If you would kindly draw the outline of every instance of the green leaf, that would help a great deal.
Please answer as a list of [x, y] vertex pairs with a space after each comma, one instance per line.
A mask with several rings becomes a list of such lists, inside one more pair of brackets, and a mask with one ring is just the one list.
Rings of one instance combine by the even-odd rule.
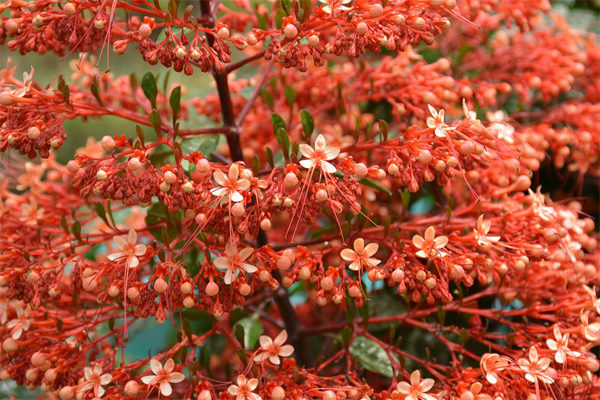
[[291, 106], [295, 103], [297, 95], [295, 90], [292, 86], [286, 85], [284, 88], [284, 92], [287, 104]]
[[204, 157], [207, 157], [208, 155], [216, 150], [219, 142], [219, 135], [215, 135], [210, 137], [202, 136], [196, 136], [182, 141], [181, 146], [182, 152], [187, 155], [194, 151], [200, 151]]
[[105, 107], [104, 106], [99, 93], [98, 82], [98, 78], [96, 77], [93, 81], [93, 82], [91, 86], [91, 91], [93, 95], [101, 107]]
[[394, 373], [390, 359], [384, 349], [377, 343], [363, 336], [357, 336], [354, 339], [349, 349], [350, 354], [356, 357], [359, 363], [366, 369], [388, 378], [392, 378]]
[[176, 86], [171, 92], [170, 100], [170, 104], [173, 114], [173, 123], [174, 125], [176, 121], [180, 110], [181, 90], [181, 86]]
[[358, 182], [364, 185], [375, 189], [383, 192], [390, 196], [393, 194], [390, 190], [371, 180], [366, 178], [363, 178]]
[[257, 155], [254, 155], [254, 156], [251, 161], [251, 164], [253, 172], [255, 176], [258, 176], [260, 169], [260, 161]]
[[437, 315], [441, 325], [444, 326], [446, 314], [446, 310], [443, 308], [438, 306]]
[[303, 130], [305, 134], [306, 139], [308, 140], [311, 136], [314, 130], [314, 126], [315, 126], [313, 117], [312, 116], [308, 111], [303, 109], [302, 111], [301, 109], [301, 118]]
[[282, 10], [281, 9], [277, 9], [275, 12], [275, 21], [276, 27], [278, 30], [282, 29], [283, 23], [282, 19], [286, 17], [286, 13]]
[[290, 0], [281, 0], [281, 4], [283, 9], [288, 16], [290, 15]]
[[388, 139], [389, 128], [389, 124], [384, 120], [379, 120], [379, 127], [383, 136], [383, 141], [387, 141]]
[[272, 168], [274, 168], [274, 158], [273, 153], [270, 147], [267, 147], [266, 150], [266, 158], [267, 162], [271, 165]]
[[153, 110], [150, 115], [150, 120], [151, 126], [155, 129], [157, 136], [157, 138], [161, 139], [161, 128], [162, 122], [160, 114], [155, 110]]
[[106, 212], [104, 207], [102, 203], [96, 203], [94, 207], [97, 214], [107, 225], [109, 225], [108, 220], [106, 216]]
[[[156, 39], [156, 43], [160, 43], [166, 39], [167, 33], [168, 28], [166, 26], [159, 34]], [[182, 31], [181, 27], [177, 26], [170, 26], [170, 28], [174, 36], [181, 37], [181, 33]], [[195, 30], [192, 28], [185, 28], [183, 31], [186, 36], [190, 33], [191, 33]]]
[[262, 89], [260, 93], [261, 97], [265, 103], [269, 106], [270, 109], [273, 109], [274, 105], [274, 101], [272, 96], [268, 90], [266, 89]]
[[156, 107], [156, 100], [158, 92], [156, 82], [154, 75], [150, 71], [143, 76], [141, 85], [142, 89], [145, 95], [151, 103], [153, 109], [157, 108]]
[[285, 129], [283, 128], [278, 128], [276, 132], [276, 138], [282, 150], [284, 156], [287, 162], [288, 160], [289, 163], [289, 150], [290, 146], [289, 137]]
[[255, 346], [258, 341], [259, 337], [263, 332], [263, 327], [258, 318], [258, 315], [253, 315], [253, 316], [240, 319], [235, 325], [234, 330], [239, 325], [243, 330], [243, 340], [244, 348], [248, 350], [252, 350]]
[[81, 240], [81, 226], [79, 222], [77, 220], [71, 227], [71, 231], [75, 237], [76, 238], [79, 240]]
[[274, 133], [276, 133], [279, 128], [283, 128], [285, 130], [287, 127], [285, 122], [282, 117], [275, 113], [271, 113], [271, 121], [274, 129]]

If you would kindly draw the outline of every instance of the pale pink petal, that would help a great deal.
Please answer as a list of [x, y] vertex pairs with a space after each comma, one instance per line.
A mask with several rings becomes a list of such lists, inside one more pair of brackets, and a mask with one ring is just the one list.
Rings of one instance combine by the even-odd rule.
[[327, 147], [326, 140], [322, 134], [320, 134], [317, 138], [315, 142], [315, 148], [316, 152], [320, 152], [322, 153], [326, 148]]
[[440, 236], [436, 238], [435, 239], [433, 248], [438, 249], [445, 247], [449, 240], [448, 237], [444, 236]]
[[379, 246], [379, 245], [375, 243], [371, 243], [366, 246], [365, 247], [363, 251], [363, 257], [370, 257], [377, 253]]
[[93, 369], [93, 374], [96, 376], [100, 376], [102, 373], [102, 368], [100, 364], [96, 363], [95, 362]]
[[172, 388], [170, 384], [165, 380], [166, 381], [162, 381], [160, 385], [160, 392], [165, 396], [170, 396], [172, 393]]
[[253, 248], [249, 247], [247, 247], [239, 251], [238, 255], [241, 261], [243, 261], [250, 257], [251, 256], [253, 252]]
[[231, 193], [231, 201], [235, 202], [239, 202], [243, 200], [243, 196], [236, 190], [233, 190]]
[[234, 182], [238, 179], [239, 175], [239, 167], [236, 165], [238, 164], [232, 164], [230, 168], [229, 169], [228, 177], [230, 182]]
[[119, 236], [115, 236], [113, 239], [114, 242], [116, 246], [119, 250], [124, 250], [127, 246], [127, 242], [123, 237]]
[[94, 390], [95, 396], [97, 397], [101, 397], [104, 395], [105, 391], [105, 390], [102, 386], [98, 385], [95, 385]]
[[163, 368], [163, 371], [167, 374], [169, 374], [174, 369], [175, 365], [175, 363], [173, 359], [168, 359]]
[[426, 379], [422, 380], [419, 386], [420, 391], [422, 392], [426, 392], [428, 391], [434, 386], [435, 382], [433, 379]]
[[243, 262], [242, 266], [245, 271], [249, 273], [253, 273], [257, 271], [259, 269], [255, 266], [250, 264], [244, 263]]
[[421, 374], [419, 370], [416, 370], [411, 374], [410, 379], [411, 385], [414, 387], [418, 387], [419, 384], [421, 379]]
[[247, 378], [243, 375], [239, 375], [237, 378], [237, 384], [240, 388], [241, 387], [245, 386], [247, 382]]
[[182, 382], [185, 378], [185, 376], [181, 373], [177, 372], [173, 372], [172, 374], [171, 372], [167, 378], [167, 381], [171, 383], [177, 383]]
[[229, 394], [234, 395], [234, 396], [238, 394], [239, 390], [239, 387], [235, 385], [230, 385], [228, 389]]
[[235, 183], [234, 187], [236, 190], [243, 191], [247, 190], [250, 186], [250, 181], [246, 179], [240, 179]]
[[282, 347], [281, 345], [279, 352], [279, 356], [286, 357], [287, 357], [293, 354], [294, 350], [293, 346], [291, 345], [283, 345]]
[[425, 231], [424, 238], [427, 243], [432, 243], [435, 237], [435, 228], [431, 226]]
[[84, 376], [86, 381], [91, 381], [93, 377], [93, 373], [91, 368], [89, 367], [85, 367], [84, 370]]
[[311, 159], [307, 159], [299, 161], [300, 165], [305, 168], [308, 169], [312, 168], [314, 165], [314, 161]]
[[163, 369], [161, 363], [156, 359], [152, 358], [150, 361], [150, 368], [152, 372], [156, 375], [159, 375], [162, 371]]
[[337, 158], [340, 153], [340, 150], [341, 149], [329, 147], [323, 154], [323, 159], [328, 160], [333, 160]]
[[231, 284], [234, 278], [233, 271], [232, 269], [228, 269], [224, 278], [224, 282], [227, 284]]
[[401, 393], [405, 394], [409, 394], [412, 388], [410, 384], [406, 382], [400, 382], [399, 384], [398, 382], [397, 388]]
[[364, 239], [360, 238], [359, 238], [355, 240], [353, 245], [354, 249], [355, 252], [361, 254], [364, 252]]
[[259, 337], [259, 342], [261, 346], [261, 347], [270, 349], [271, 348], [273, 344], [273, 341], [269, 336], [263, 335]]
[[215, 170], [213, 174], [213, 178], [215, 181], [215, 182], [221, 186], [228, 186], [229, 184], [229, 182], [226, 175], [221, 171], [219, 170]]
[[[248, 379], [247, 384], [248, 388], [252, 391], [256, 389], [258, 387], [258, 383], [259, 383], [258, 379], [254, 378], [249, 380]], [[244, 379], [246, 379], [245, 376]]]
[[358, 260], [351, 263], [348, 268], [351, 270], [355, 271], [359, 271], [361, 263], [360, 260]]
[[425, 240], [422, 236], [418, 235], [414, 235], [412, 239], [414, 246], [420, 249], [422, 249], [425, 245]]
[[217, 268], [222, 270], [226, 270], [231, 268], [232, 264], [230, 259], [226, 257], [220, 256], [218, 258], [217, 256], [213, 262], [213, 265]]
[[438, 117], [438, 113], [436, 109], [432, 106], [428, 104], [428, 108], [431, 114], [434, 118], [436, 118]]
[[105, 385], [109, 384], [112, 380], [112, 375], [110, 374], [105, 374], [100, 377], [100, 383], [101, 385]]
[[127, 240], [128, 244], [133, 245], [137, 242], [137, 234], [135, 230], [134, 229], [130, 229]]
[[348, 249], [343, 249], [340, 254], [341, 257], [346, 261], [350, 262], [354, 261], [358, 259], [358, 255], [352, 250]]
[[284, 330], [280, 332], [280, 333], [275, 339], [273, 342], [275, 345], [280, 346], [281, 346], [287, 341], [288, 335], [286, 330]]
[[280, 365], [280, 358], [278, 356], [274, 355], [273, 355], [269, 357], [269, 361], [274, 365]]
[[228, 193], [229, 193], [230, 189], [225, 187], [220, 187], [222, 188], [215, 188], [210, 190], [211, 194], [212, 194], [217, 197], [223, 196]]
[[132, 268], [136, 268], [139, 264], [139, 259], [135, 256], [129, 256], [126, 263], [127, 267]]
[[326, 161], [322, 161], [320, 162], [321, 166], [321, 169], [325, 172], [332, 174], [336, 172], [337, 170], [337, 168], [332, 164]]
[[139, 244], [134, 247], [134, 255], [139, 256], [144, 255], [146, 252], [146, 245], [142, 244]]
[[311, 159], [314, 158], [315, 154], [315, 152], [313, 148], [309, 145], [305, 144], [300, 144], [299, 147], [299, 149], [302, 155], [307, 158]]
[[149, 375], [141, 378], [141, 379], [143, 383], [148, 385], [155, 377], [154, 375]]

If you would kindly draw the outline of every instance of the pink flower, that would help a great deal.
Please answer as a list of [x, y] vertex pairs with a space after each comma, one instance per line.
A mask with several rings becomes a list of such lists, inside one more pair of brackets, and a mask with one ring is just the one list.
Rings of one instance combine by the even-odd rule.
[[258, 379], [254, 378], [249, 380], [243, 375], [239, 375], [237, 378], [237, 385], [230, 385], [228, 389], [229, 394], [235, 397], [236, 400], [262, 400], [261, 396], [252, 392], [258, 387]]
[[16, 340], [20, 338], [23, 332], [24, 331], [28, 331], [30, 326], [29, 316], [31, 312], [31, 307], [28, 305], [24, 310], [20, 304], [15, 306], [17, 318], [12, 320], [6, 325], [8, 329], [12, 328], [11, 334], [12, 338]]
[[340, 256], [346, 261], [351, 262], [348, 268], [355, 271], [360, 271], [364, 266], [375, 267], [382, 261], [371, 257], [378, 251], [379, 245], [375, 243], [371, 243], [365, 246], [363, 238], [359, 238], [354, 241], [354, 250], [348, 249], [341, 250]]
[[292, 345], [284, 345], [288, 337], [286, 330], [283, 330], [273, 341], [269, 336], [262, 335], [259, 339], [261, 346], [260, 351], [254, 358], [255, 361], [259, 362], [268, 358], [271, 363], [275, 365], [280, 365], [280, 357], [287, 357], [294, 353], [294, 349]]
[[31, 67], [31, 71], [30, 73], [24, 72], [23, 75], [23, 86], [20, 88], [16, 89], [11, 92], [14, 96], [19, 97], [24, 97], [31, 89], [31, 87], [35, 70], [34, 69], [32, 65]]
[[432, 225], [425, 231], [424, 238], [419, 235], [414, 235], [412, 239], [414, 245], [417, 249], [421, 249], [416, 253], [416, 257], [427, 258], [433, 255], [438, 255], [443, 256], [447, 254], [446, 252], [438, 251], [445, 247], [448, 242], [448, 238], [444, 236], [435, 237], [435, 229]]
[[242, 201], [243, 197], [240, 192], [247, 190], [250, 186], [249, 180], [244, 178], [239, 179], [239, 168], [236, 164], [232, 164], [229, 169], [228, 176], [226, 176], [221, 170], [216, 170], [213, 174], [213, 178], [220, 187], [211, 189], [211, 194], [221, 198], [221, 202], [229, 201], [238, 202]]
[[175, 366], [175, 362], [171, 359], [167, 360], [164, 366], [156, 359], [154, 358], [150, 360], [150, 368], [154, 375], [145, 376], [141, 378], [142, 382], [147, 385], [158, 386], [162, 395], [166, 396], [170, 396], [172, 392], [172, 388], [170, 383], [178, 383], [183, 381], [185, 377], [182, 373], [176, 372], [172, 372]]
[[554, 335], [556, 340], [551, 339], [547, 339], [546, 343], [551, 350], [556, 351], [555, 355], [555, 359], [557, 363], [564, 364], [566, 361], [566, 355], [574, 355], [578, 354], [571, 351], [568, 346], [569, 340], [569, 333], [567, 333], [563, 336], [560, 331], [560, 329], [556, 324], [553, 329]]
[[338, 9], [344, 11], [351, 9], [353, 7], [349, 7], [345, 4], [349, 4], [353, 1], [351, 0], [318, 0], [325, 5], [322, 9], [325, 13], [330, 14], [332, 14], [334, 10]]
[[400, 393], [407, 395], [404, 400], [416, 400], [420, 399], [425, 400], [436, 400], [436, 397], [426, 394], [434, 385], [435, 381], [432, 379], [425, 379], [421, 381], [421, 374], [418, 369], [411, 374], [410, 379], [410, 384], [406, 382], [402, 382], [398, 383], [397, 388]]
[[491, 396], [487, 394], [480, 394], [480, 392], [483, 386], [480, 382], [476, 382], [471, 385], [471, 386], [469, 391], [463, 393], [461, 396], [460, 400], [492, 400]]
[[106, 391], [102, 386], [109, 384], [112, 380], [112, 375], [107, 373], [108, 374], [102, 374], [103, 370], [101, 365], [95, 362], [93, 369], [89, 367], [84, 367], [84, 373], [85, 381], [79, 386], [78, 391], [81, 393], [86, 393], [92, 389], [93, 389], [95, 397], [102, 397]]
[[539, 359], [537, 349], [532, 345], [529, 352], [529, 359], [525, 359], [523, 358], [518, 360], [518, 363], [521, 369], [526, 372], [525, 377], [527, 380], [533, 383], [536, 383], [538, 379], [547, 384], [550, 384], [554, 382], [554, 380], [548, 373], [544, 373], [548, 368], [551, 362], [550, 358], [545, 358]]
[[314, 149], [310, 146], [306, 144], [300, 144], [299, 148], [301, 153], [307, 159], [299, 161], [303, 167], [308, 169], [315, 168], [319, 168], [320, 170], [331, 174], [336, 172], [336, 167], [327, 161], [331, 160], [335, 160], [340, 153], [340, 149], [327, 146], [326, 140], [323, 135], [319, 135], [316, 140]]
[[136, 268], [139, 264], [138, 256], [144, 255], [146, 252], [146, 245], [142, 244], [137, 244], [137, 234], [134, 229], [130, 229], [126, 241], [122, 236], [117, 236], [113, 239], [116, 246], [121, 251], [108, 255], [107, 258], [112, 261], [125, 257], [127, 257], [125, 266], [129, 268]]
[[502, 371], [509, 365], [510, 361], [508, 358], [500, 356], [499, 354], [493, 353], [487, 353], [482, 356], [480, 363], [480, 366], [483, 374], [486, 378], [491, 384], [496, 384], [500, 378], [499, 377], [498, 372]]
[[227, 242], [224, 252], [225, 256], [216, 257], [213, 263], [218, 269], [225, 270], [226, 274], [224, 280], [225, 284], [231, 284], [237, 274], [237, 270], [240, 269], [250, 273], [258, 271], [254, 265], [243, 263], [247, 259], [253, 254], [253, 250], [250, 246], [239, 251], [235, 248], [235, 253], [232, 249], [231, 242]]
[[454, 127], [450, 127], [444, 123], [444, 116], [445, 112], [443, 109], [438, 112], [435, 108], [430, 105], [428, 105], [432, 117], [428, 117], [426, 121], [428, 127], [435, 130], [435, 135], [442, 138], [448, 136], [448, 132], [457, 129]]
[[600, 342], [600, 322], [589, 323], [589, 311], [583, 311], [582, 309], [581, 313], [582, 329], [582, 333], [585, 338], [589, 341], [596, 343], [596, 342]]
[[474, 233], [476, 240], [477, 238], [478, 245], [483, 246], [489, 246], [493, 243], [490, 242], [496, 242], [500, 240], [500, 236], [487, 236], [490, 230], [491, 226], [491, 221], [484, 221], [484, 216], [483, 214], [478, 218], [477, 225], [477, 229], [474, 229]]

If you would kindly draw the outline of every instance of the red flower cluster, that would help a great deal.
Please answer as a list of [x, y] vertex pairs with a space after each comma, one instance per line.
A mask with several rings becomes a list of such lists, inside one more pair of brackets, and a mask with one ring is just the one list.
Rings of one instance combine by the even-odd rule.
[[[190, 98], [182, 84], [161, 85], [154, 74], [118, 76], [98, 71], [93, 55], [72, 60], [73, 75], [42, 87], [31, 67], [20, 81], [11, 62], [0, 72], [0, 149], [3, 153], [0, 193], [0, 379], [38, 391], [39, 396], [65, 400], [173, 398], [208, 400], [335, 400], [340, 399], [419, 400], [599, 399], [600, 257], [593, 199], [573, 198], [574, 193], [594, 195], [600, 175], [600, 80], [598, 36], [574, 29], [543, 0], [496, 1], [412, 0], [279, 0], [270, 7], [260, 2], [203, 0], [180, 11], [181, 1], [7, 1], [0, 5], [0, 44], [22, 53], [107, 53], [107, 45], [118, 55], [135, 46], [145, 62], [191, 75], [196, 68], [213, 76], [216, 90], [203, 98]], [[111, 116], [138, 124], [134, 132], [108, 132], [59, 163], [55, 151], [70, 140], [63, 121]], [[130, 358], [128, 345], [146, 319], [173, 326], [178, 340], [141, 358]]]

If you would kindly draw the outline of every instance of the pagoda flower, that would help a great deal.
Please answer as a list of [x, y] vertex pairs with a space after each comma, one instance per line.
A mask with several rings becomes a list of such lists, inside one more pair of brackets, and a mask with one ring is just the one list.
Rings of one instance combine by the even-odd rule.
[[498, 372], [504, 371], [511, 361], [506, 357], [501, 356], [495, 353], [487, 353], [482, 356], [480, 363], [480, 367], [483, 374], [489, 383], [496, 384], [500, 379]]
[[6, 326], [7, 328], [11, 329], [11, 335], [13, 339], [18, 340], [21, 336], [24, 331], [28, 331], [30, 327], [30, 322], [29, 317], [31, 312], [31, 308], [29, 305], [24, 309], [19, 303], [15, 307], [17, 315], [17, 318], [10, 321]]
[[432, 379], [427, 379], [421, 380], [421, 374], [419, 370], [415, 370], [410, 377], [410, 384], [406, 382], [402, 382], [398, 383], [397, 388], [400, 393], [407, 396], [403, 400], [437, 400], [435, 397], [426, 393], [434, 386], [435, 381]]
[[129, 268], [136, 268], [139, 264], [138, 256], [143, 256], [146, 252], [146, 245], [142, 244], [137, 244], [137, 234], [134, 229], [130, 229], [126, 240], [120, 236], [115, 236], [113, 239], [116, 247], [122, 251], [108, 255], [107, 258], [112, 261], [126, 257], [126, 261], [125, 266]]
[[480, 382], [476, 382], [471, 385], [470, 389], [462, 394], [460, 400], [492, 400], [491, 396], [487, 394], [481, 394], [480, 392], [483, 386]]
[[470, 111], [468, 108], [465, 97], [464, 99], [463, 97], [462, 105], [463, 111], [465, 115], [466, 118], [472, 121], [477, 121], [477, 116], [475, 111]]
[[250, 184], [250, 188], [251, 192], [255, 194], [256, 197], [260, 200], [264, 198], [264, 193], [263, 195], [262, 189], [266, 189], [268, 186], [268, 181], [254, 177], [252, 171], [246, 168], [246, 169], [242, 170], [240, 174], [242, 178], [247, 179]]
[[529, 359], [524, 358], [518, 359], [518, 364], [523, 371], [525, 371], [525, 378], [532, 383], [537, 383], [538, 379], [547, 384], [553, 383], [554, 379], [550, 375], [551, 369], [546, 372], [551, 362], [551, 358], [543, 358], [539, 359], [538, 353], [536, 348], [532, 346], [529, 352]]
[[176, 363], [171, 359], [167, 360], [163, 366], [158, 359], [152, 358], [150, 361], [150, 369], [155, 375], [148, 375], [141, 378], [142, 382], [147, 385], [158, 386], [161, 394], [164, 396], [170, 396], [172, 393], [171, 383], [178, 383], [183, 381], [185, 377], [181, 372], [173, 372]]
[[589, 311], [581, 310], [582, 331], [582, 335], [589, 341], [595, 343], [600, 343], [600, 322], [589, 323]]
[[259, 341], [261, 345], [259, 352], [254, 358], [255, 361], [260, 362], [268, 358], [271, 363], [275, 365], [280, 365], [280, 357], [287, 357], [294, 353], [294, 349], [292, 345], [284, 345], [288, 338], [287, 331], [283, 330], [274, 340], [265, 335], [259, 337]]
[[474, 229], [474, 234], [479, 246], [491, 246], [492, 242], [496, 242], [500, 240], [500, 236], [487, 236], [490, 230], [491, 226], [491, 221], [484, 221], [484, 216], [483, 214], [478, 218], [477, 225], [477, 229]]
[[44, 208], [38, 208], [35, 198], [31, 197], [28, 203], [21, 203], [21, 215], [20, 220], [26, 223], [26, 225], [33, 226], [37, 224], [39, 220], [43, 219], [44, 212]]
[[243, 375], [239, 375], [237, 378], [237, 385], [233, 384], [229, 386], [228, 391], [229, 395], [235, 396], [235, 400], [262, 400], [261, 396], [252, 392], [258, 387], [258, 379], [254, 378], [249, 380]]
[[344, 11], [352, 9], [352, 7], [346, 6], [352, 2], [352, 0], [318, 0], [325, 5], [322, 9], [325, 13], [330, 14], [332, 14], [334, 10], [338, 9]]
[[24, 97], [31, 89], [31, 87], [35, 70], [34, 69], [32, 65], [31, 67], [31, 71], [30, 73], [24, 72], [23, 75], [23, 86], [19, 88], [14, 90], [11, 92], [13, 96], [20, 97]]
[[578, 353], [572, 352], [568, 346], [570, 333], [567, 333], [564, 335], [561, 334], [560, 329], [556, 324], [553, 330], [554, 336], [556, 340], [550, 339], [546, 340], [547, 345], [551, 350], [556, 351], [555, 355], [555, 359], [557, 363], [564, 364], [567, 360], [566, 355], [578, 355]]
[[257, 268], [253, 265], [243, 262], [253, 254], [253, 250], [250, 246], [238, 251], [237, 247], [233, 250], [230, 242], [227, 242], [224, 252], [225, 256], [216, 257], [213, 263], [216, 268], [226, 271], [224, 282], [227, 284], [231, 284], [236, 276], [238, 268], [249, 273], [257, 272]]
[[551, 207], [545, 205], [545, 196], [541, 192], [541, 187], [540, 185], [535, 193], [530, 189], [528, 189], [529, 195], [532, 201], [533, 212], [537, 215], [543, 220], [547, 222], [555, 221], [557, 217], [557, 213], [555, 209]]
[[600, 315], [600, 299], [598, 299], [596, 292], [596, 290], [585, 285], [582, 287], [590, 294], [592, 301], [593, 307], [598, 315]]
[[486, 114], [488, 121], [492, 122], [490, 127], [496, 131], [498, 139], [503, 140], [509, 144], [513, 144], [514, 140], [513, 135], [515, 130], [513, 126], [505, 123], [506, 118], [504, 113], [502, 110], [498, 110], [494, 112], [488, 111]]
[[371, 243], [366, 246], [363, 238], [359, 238], [354, 241], [354, 250], [348, 249], [342, 250], [340, 254], [343, 260], [351, 263], [348, 268], [354, 271], [361, 271], [365, 267], [372, 268], [377, 266], [382, 261], [371, 257], [378, 251], [379, 245], [375, 243]]
[[84, 367], [84, 377], [85, 379], [83, 383], [79, 385], [77, 391], [84, 394], [88, 392], [92, 389], [95, 397], [99, 398], [103, 396], [105, 392], [104, 385], [108, 385], [112, 380], [112, 375], [107, 373], [108, 374], [102, 374], [103, 370], [101, 365], [95, 362], [93, 368], [89, 367]]
[[327, 146], [326, 140], [323, 135], [319, 135], [316, 140], [314, 150], [310, 145], [304, 144], [300, 144], [299, 149], [302, 154], [306, 159], [300, 161], [300, 165], [308, 169], [312, 169], [317, 168], [324, 172], [332, 174], [336, 172], [336, 167], [328, 161], [336, 159], [340, 152], [340, 149]]
[[243, 200], [243, 197], [240, 191], [245, 191], [250, 187], [250, 183], [248, 179], [243, 178], [239, 179], [239, 168], [237, 164], [232, 164], [229, 169], [227, 176], [221, 170], [216, 170], [213, 174], [213, 178], [220, 187], [211, 189], [210, 192], [215, 196], [220, 197], [220, 202], [223, 203], [226, 201], [239, 202]]
[[428, 117], [426, 121], [428, 128], [435, 130], [435, 135], [441, 138], [448, 136], [448, 132], [457, 129], [454, 127], [450, 127], [444, 123], [444, 116], [445, 112], [443, 109], [438, 112], [435, 108], [430, 105], [428, 105], [429, 110], [432, 116]]
[[416, 254], [417, 257], [428, 258], [435, 255], [444, 256], [448, 253], [439, 250], [445, 247], [448, 242], [448, 238], [445, 236], [441, 236], [435, 237], [435, 228], [431, 226], [427, 228], [423, 237], [419, 235], [414, 235], [412, 239], [413, 245], [419, 250]]

